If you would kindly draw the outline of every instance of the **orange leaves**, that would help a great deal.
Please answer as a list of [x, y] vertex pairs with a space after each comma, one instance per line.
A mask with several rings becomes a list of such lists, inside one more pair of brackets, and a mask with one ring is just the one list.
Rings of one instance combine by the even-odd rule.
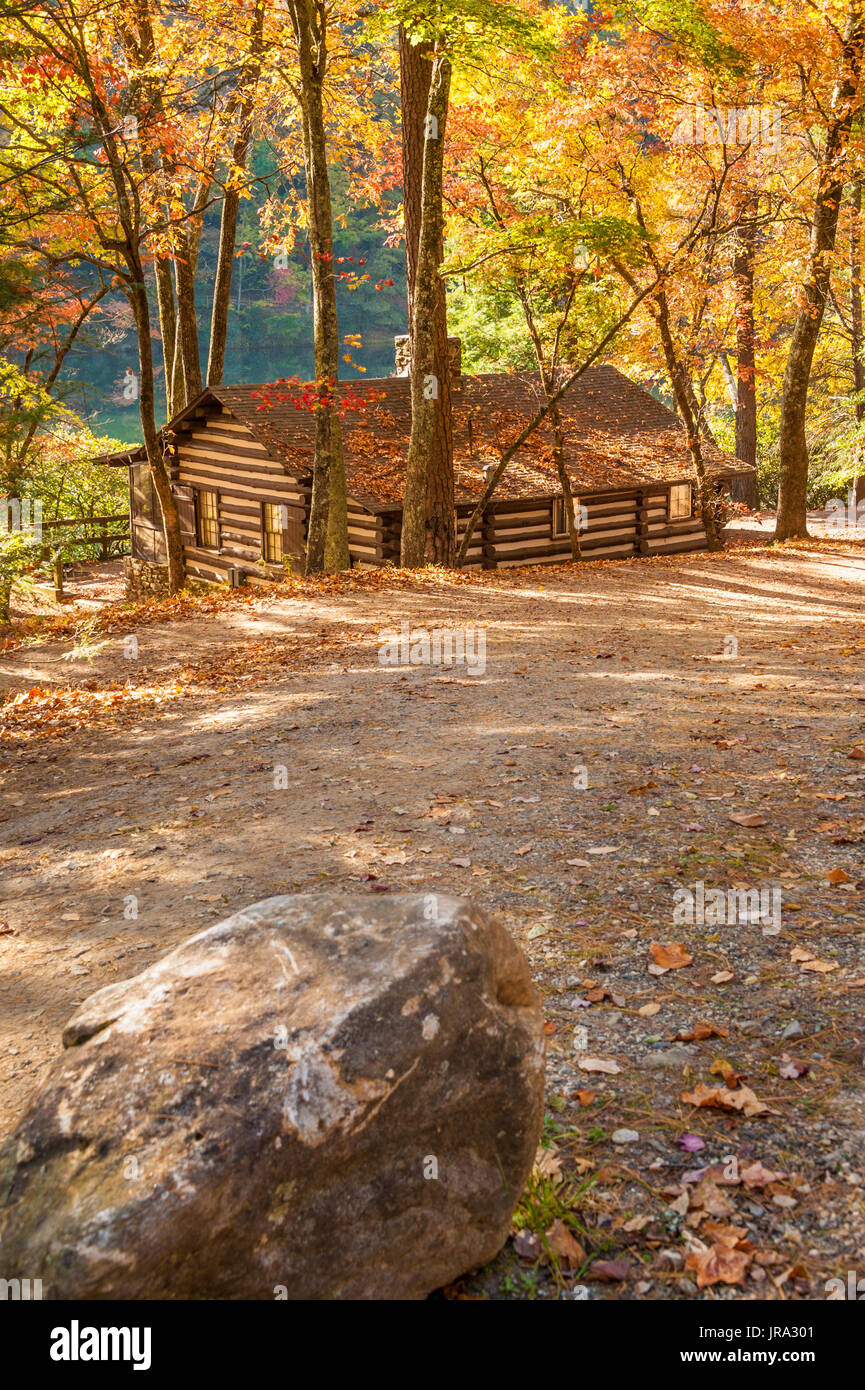
[[749, 1087], [741, 1085], [735, 1089], [724, 1087], [709, 1087], [702, 1083], [698, 1083], [692, 1092], [683, 1093], [681, 1098], [683, 1102], [699, 1107], [710, 1107], [741, 1112], [748, 1118], [767, 1112], [769, 1108], [758, 1100], [757, 1096]]
[[692, 1251], [685, 1259], [685, 1270], [696, 1273], [697, 1287], [701, 1289], [720, 1283], [742, 1285], [753, 1258], [753, 1250], [744, 1230], [730, 1226], [718, 1228], [725, 1233], [725, 1238], [718, 1241], [707, 1251]]
[[691, 964], [694, 958], [681, 943], [670, 943], [666, 945], [656, 942], [651, 942], [649, 948], [654, 962], [648, 966], [649, 973], [655, 975], [661, 975], [670, 970], [681, 969]]

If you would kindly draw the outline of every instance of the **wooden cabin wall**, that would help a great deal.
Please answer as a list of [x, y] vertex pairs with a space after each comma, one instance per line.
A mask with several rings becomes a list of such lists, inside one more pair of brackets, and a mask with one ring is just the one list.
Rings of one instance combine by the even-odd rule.
[[[696, 516], [674, 522], [668, 520], [668, 485], [616, 490], [577, 499], [586, 507], [586, 526], [580, 533], [581, 559], [624, 558], [639, 554], [673, 553], [704, 548], [707, 540], [700, 521]], [[552, 537], [554, 498], [492, 502], [473, 536], [466, 562], [467, 567], [498, 568], [561, 562], [572, 557], [569, 537]], [[458, 508], [457, 528], [458, 542], [463, 536], [472, 507], [467, 504]]]
[[231, 568], [239, 568], [245, 573], [259, 573], [262, 556], [261, 503], [269, 502], [288, 506], [294, 515], [306, 515], [309, 489], [288, 476], [278, 461], [271, 459], [266, 448], [255, 439], [247, 427], [223, 410], [222, 414], [212, 413], [193, 424], [192, 428], [178, 435], [176, 480], [179, 484], [219, 492], [220, 553], [198, 546], [196, 541], [186, 543], [184, 548], [189, 574], [200, 578], [225, 581]]
[[366, 509], [356, 500], [348, 498], [348, 519], [349, 553], [352, 564], [373, 566], [399, 562], [401, 525], [399, 508], [387, 511], [373, 512]]
[[638, 552], [645, 555], [678, 553], [706, 548], [707, 540], [701, 520], [693, 512], [696, 485], [692, 485], [692, 516], [687, 519], [672, 521], [667, 520], [667, 491], [645, 492], [642, 534]]

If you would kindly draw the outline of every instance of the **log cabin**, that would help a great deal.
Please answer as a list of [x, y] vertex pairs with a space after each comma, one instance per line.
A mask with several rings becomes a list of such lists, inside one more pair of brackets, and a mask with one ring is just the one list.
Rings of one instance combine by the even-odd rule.
[[[179, 511], [188, 575], [199, 580], [235, 584], [302, 568], [314, 449], [314, 415], [291, 398], [291, 391], [271, 386], [220, 385], [208, 388], [166, 426], [161, 435]], [[706, 545], [684, 432], [676, 416], [652, 395], [609, 364], [588, 369], [561, 401], [566, 466], [581, 520], [580, 553], [584, 560], [697, 551]], [[403, 339], [396, 340], [399, 375], [363, 383], [364, 407], [358, 406], [358, 383], [344, 384], [343, 438], [348, 497], [349, 544], [352, 565], [398, 564], [405, 464], [410, 428], [410, 390]], [[553, 458], [551, 431], [546, 421], [512, 459], [472, 539], [466, 565], [488, 568], [561, 562], [570, 558], [564, 502]], [[453, 431], [457, 536], [459, 540], [500, 451], [535, 414], [543, 399], [536, 373], [525, 371], [462, 376], [458, 340], [451, 340]], [[102, 463], [129, 467], [133, 566], [158, 569], [165, 564], [165, 545], [160, 512], [143, 447], [104, 457]], [[703, 453], [713, 489], [720, 496], [752, 469], [707, 443]]]

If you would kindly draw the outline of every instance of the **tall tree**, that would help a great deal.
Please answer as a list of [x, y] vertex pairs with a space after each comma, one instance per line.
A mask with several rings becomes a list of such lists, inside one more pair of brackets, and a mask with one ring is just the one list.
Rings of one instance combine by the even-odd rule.
[[[404, 24], [399, 26], [399, 47], [404, 225], [409, 326], [411, 340], [414, 326], [415, 289], [421, 240], [424, 162], [434, 50], [431, 44], [411, 35]], [[447, 339], [446, 291], [444, 278], [438, 276], [433, 313], [433, 370], [438, 382], [438, 391], [432, 402], [432, 436], [427, 478], [425, 558], [432, 563], [451, 566], [455, 556], [455, 525], [451, 393], [451, 376]], [[443, 245], [440, 241], [437, 253], [439, 266], [443, 257]]]
[[255, 0], [247, 49], [243, 55], [237, 89], [234, 95], [231, 114], [236, 116], [237, 128], [224, 181], [221, 214], [219, 244], [213, 294], [210, 339], [206, 379], [208, 387], [221, 383], [224, 369], [232, 275], [241, 190], [254, 129], [255, 93], [261, 74], [264, 44], [263, 39], [265, 8], [264, 0]]
[[[439, 36], [433, 44], [429, 90], [424, 121], [420, 221], [410, 324], [412, 421], [406, 469], [401, 542], [401, 562], [405, 568], [423, 565], [427, 558], [427, 518], [433, 459], [437, 446], [440, 459], [450, 446], [449, 391], [450, 365], [448, 361], [446, 331], [442, 342], [440, 303], [445, 288], [440, 273], [443, 254], [443, 180], [445, 135], [452, 69], [444, 38]], [[453, 477], [436, 479], [444, 503], [449, 486], [449, 529], [454, 530]], [[442, 396], [447, 391], [447, 416], [442, 409]], [[454, 540], [444, 545], [453, 557]]]
[[[757, 453], [757, 410], [754, 299], [754, 265], [756, 232], [753, 224], [743, 220], [736, 230], [733, 270], [735, 291], [736, 344], [735, 456], [756, 471]], [[756, 472], [749, 477], [733, 480], [732, 497], [753, 507], [757, 504]]]
[[792, 332], [783, 381], [779, 441], [780, 483], [775, 538], [781, 540], [807, 536], [808, 451], [806, 441], [806, 410], [812, 363], [829, 292], [832, 262], [844, 185], [845, 163], [853, 119], [861, 103], [861, 71], [865, 34], [865, 14], [862, 0], [851, 0], [843, 33], [831, 26], [831, 35], [838, 48], [837, 75], [826, 120], [826, 137], [817, 162], [815, 199], [806, 269], [800, 289], [800, 304]]
[[851, 349], [854, 390], [856, 394], [854, 409], [857, 421], [861, 423], [865, 416], [865, 364], [862, 359], [865, 343], [863, 336], [862, 273], [861, 247], [862, 229], [862, 193], [861, 182], [858, 175], [852, 183], [848, 199], [851, 211], [849, 239]]
[[295, 39], [298, 78], [293, 83], [301, 113], [313, 295], [314, 354], [317, 400], [312, 493], [307, 537], [306, 564], [308, 573], [349, 568], [350, 562], [348, 543], [347, 501], [338, 392], [339, 353], [340, 349], [334, 268], [333, 223], [324, 99], [328, 62], [328, 6], [325, 0], [285, 0]]

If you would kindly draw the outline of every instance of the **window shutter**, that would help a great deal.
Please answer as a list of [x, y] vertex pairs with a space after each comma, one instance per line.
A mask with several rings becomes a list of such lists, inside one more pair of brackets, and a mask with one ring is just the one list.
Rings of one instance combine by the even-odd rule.
[[298, 558], [303, 556], [304, 550], [304, 516], [302, 510], [286, 506], [286, 518], [283, 530], [283, 555]]
[[184, 540], [194, 544], [196, 537], [195, 500], [193, 487], [184, 485], [173, 485], [172, 490], [178, 511], [181, 535]]

